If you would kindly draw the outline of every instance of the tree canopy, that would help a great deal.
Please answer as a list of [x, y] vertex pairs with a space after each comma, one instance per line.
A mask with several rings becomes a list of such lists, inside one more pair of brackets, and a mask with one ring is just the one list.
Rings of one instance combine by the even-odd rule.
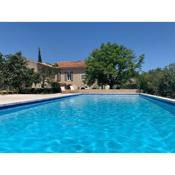
[[0, 88], [4, 87], [5, 77], [4, 78], [5, 66], [5, 60], [4, 56], [0, 53]]
[[163, 74], [163, 70], [159, 68], [156, 69], [152, 70], [151, 70], [147, 72], [143, 72], [140, 76], [139, 74], [138, 80], [139, 84], [139, 88], [143, 90], [145, 92], [152, 94], [157, 94], [158, 96], [159, 92], [159, 87], [161, 77], [162, 79]]
[[144, 55], [142, 55], [137, 58], [133, 51], [122, 45], [121, 45], [114, 43], [108, 43], [100, 45], [100, 48], [94, 50], [87, 59], [86, 62], [87, 66], [86, 73], [86, 80], [85, 80], [88, 85], [92, 85], [93, 83], [97, 82], [97, 84], [101, 86], [105, 85], [109, 85], [111, 89], [115, 84], [119, 89], [121, 85], [121, 84], [126, 82], [128, 80], [136, 75], [140, 69], [142, 64], [144, 60]]
[[19, 53], [3, 56], [1, 53], [0, 60], [0, 68], [2, 68], [0, 72], [1, 76], [1, 80], [0, 78], [1, 84], [1, 88], [6, 89], [6, 88], [10, 89], [15, 90], [18, 92], [20, 92], [23, 88], [30, 87], [34, 82], [38, 81], [37, 78], [37, 76], [33, 69], [29, 69], [27, 66], [27, 63], [25, 58], [23, 57], [21, 52], [17, 52]]
[[59, 71], [58, 68], [53, 66], [52, 68], [51, 68], [47, 66], [42, 66], [40, 67], [39, 68], [39, 72], [41, 83], [41, 87], [44, 88], [45, 86], [45, 84], [46, 82], [50, 84], [52, 81], [53, 78], [54, 80], [56, 73], [57, 75]]
[[140, 75], [139, 76], [138, 82], [140, 89], [141, 89], [146, 93], [158, 95], [170, 97], [174, 98], [175, 96], [175, 64], [171, 64], [167, 66], [166, 67], [161, 69], [159, 68], [152, 70], [151, 70]]

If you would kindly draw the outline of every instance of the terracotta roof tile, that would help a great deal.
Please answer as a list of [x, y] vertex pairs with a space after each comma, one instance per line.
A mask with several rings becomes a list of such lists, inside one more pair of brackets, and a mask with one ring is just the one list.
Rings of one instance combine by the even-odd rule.
[[64, 68], [86, 68], [86, 66], [85, 61], [62, 61], [57, 63], [58, 67], [63, 69]]

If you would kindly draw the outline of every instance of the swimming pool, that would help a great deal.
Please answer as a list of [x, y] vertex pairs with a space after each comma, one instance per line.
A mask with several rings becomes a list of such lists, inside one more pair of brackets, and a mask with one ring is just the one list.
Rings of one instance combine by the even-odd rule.
[[77, 152], [91, 153], [158, 153], [175, 152], [175, 105], [173, 105], [139, 95], [79, 95], [72, 97], [64, 98], [46, 102], [42, 102], [4, 109], [0, 109], [0, 152], [13, 153], [18, 153], [22, 152], [27, 153], [79, 153]]

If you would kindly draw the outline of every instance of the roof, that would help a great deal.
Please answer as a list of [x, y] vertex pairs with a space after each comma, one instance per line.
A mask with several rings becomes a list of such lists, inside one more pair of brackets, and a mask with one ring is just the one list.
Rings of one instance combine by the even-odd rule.
[[46, 63], [42, 63], [31, 60], [28, 59], [27, 62], [32, 62], [30, 63], [38, 64], [46, 66], [53, 68], [55, 68], [55, 67], [51, 65]]
[[86, 68], [86, 66], [85, 61], [62, 61], [57, 63], [58, 67], [63, 69], [66, 68]]

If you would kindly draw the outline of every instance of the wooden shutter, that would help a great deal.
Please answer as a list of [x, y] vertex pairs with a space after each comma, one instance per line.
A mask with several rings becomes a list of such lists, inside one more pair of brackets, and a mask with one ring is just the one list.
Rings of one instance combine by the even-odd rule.
[[73, 80], [73, 72], [70, 72], [71, 80], [72, 82]]
[[67, 72], [65, 72], [65, 81], [67, 81]]

